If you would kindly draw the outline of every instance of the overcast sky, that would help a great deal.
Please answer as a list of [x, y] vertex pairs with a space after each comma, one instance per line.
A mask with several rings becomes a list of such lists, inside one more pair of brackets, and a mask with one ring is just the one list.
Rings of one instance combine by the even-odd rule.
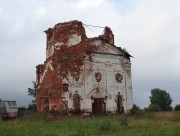
[[[28, 105], [31, 100], [27, 93], [27, 88], [32, 86], [32, 81], [36, 81], [35, 69], [36, 65], [43, 63], [45, 60], [46, 37], [43, 31], [51, 27], [60, 22], [75, 20], [79, 20], [86, 24], [102, 26], [110, 26], [115, 36], [115, 45], [126, 49], [134, 58], [131, 59], [132, 63], [132, 70], [134, 103], [142, 107], [147, 107], [149, 104], [150, 89], [157, 88], [163, 89], [170, 93], [173, 100], [172, 105], [180, 104], [180, 0], [0, 0], [0, 82], [0, 98], [4, 100], [16, 100], [19, 106]], [[101, 35], [103, 30], [99, 28], [91, 28], [93, 32], [88, 29], [85, 30], [89, 37]]]

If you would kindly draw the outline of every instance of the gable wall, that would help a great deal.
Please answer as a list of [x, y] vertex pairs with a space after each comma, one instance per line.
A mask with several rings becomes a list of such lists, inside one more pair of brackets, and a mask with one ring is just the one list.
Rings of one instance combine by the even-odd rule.
[[[92, 111], [92, 104], [93, 102], [92, 97], [95, 89], [99, 87], [99, 91], [103, 93], [103, 95], [107, 97], [105, 101], [106, 105], [106, 112], [109, 112], [116, 113], [117, 107], [117, 98], [118, 92], [122, 95], [123, 99], [123, 105], [125, 112], [128, 112], [132, 107], [132, 92], [131, 79], [124, 70], [122, 61], [123, 62], [124, 58], [121, 56], [117, 56], [97, 54], [92, 54], [91, 57], [92, 57], [92, 61], [85, 61], [83, 66], [81, 68], [80, 76], [78, 81], [76, 81], [69, 73], [68, 80], [66, 79], [62, 80], [63, 83], [65, 83], [69, 84], [69, 91], [63, 94], [64, 102], [65, 100], [68, 104], [68, 108], [73, 110], [74, 105], [73, 104], [73, 96], [74, 94], [78, 94], [81, 98], [80, 105], [82, 113], [83, 112], [87, 113], [91, 113]], [[123, 75], [123, 78], [122, 83], [116, 81], [115, 76], [118, 72], [119, 73]], [[100, 72], [102, 74], [102, 78], [100, 82], [97, 82], [95, 75], [96, 72]]]

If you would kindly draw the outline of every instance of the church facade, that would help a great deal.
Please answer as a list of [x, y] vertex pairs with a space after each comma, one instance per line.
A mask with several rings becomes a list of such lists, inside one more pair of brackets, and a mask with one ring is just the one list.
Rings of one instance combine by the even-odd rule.
[[47, 111], [55, 110], [65, 114], [77, 114], [108, 113], [129, 113], [133, 106], [132, 80], [131, 77], [131, 63], [130, 59], [131, 55], [124, 50], [114, 45], [114, 35], [109, 27], [104, 27], [104, 34], [91, 38], [87, 38], [84, 27], [82, 22], [76, 20], [68, 22], [59, 23], [45, 31], [47, 37], [46, 48], [46, 59], [44, 63], [36, 66], [37, 83], [36, 99], [38, 111], [42, 112]]

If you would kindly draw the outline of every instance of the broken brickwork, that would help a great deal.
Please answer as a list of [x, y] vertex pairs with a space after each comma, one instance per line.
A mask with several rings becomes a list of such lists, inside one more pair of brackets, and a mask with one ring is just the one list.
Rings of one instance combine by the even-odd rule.
[[38, 111], [43, 111], [56, 110], [62, 113], [67, 114], [77, 113], [78, 114], [90, 114], [93, 112], [98, 112], [105, 113], [110, 112], [114, 113], [119, 112], [127, 112], [131, 110], [132, 106], [132, 95], [131, 74], [131, 70], [130, 55], [126, 52], [124, 52], [121, 48], [114, 45], [114, 35], [109, 27], [104, 27], [104, 34], [97, 37], [91, 38], [87, 38], [82, 22], [74, 20], [76, 21], [72, 21], [63, 23], [59, 23], [45, 31], [47, 36], [46, 55], [46, 61], [36, 67], [36, 71], [38, 87], [37, 92], [37, 105]]

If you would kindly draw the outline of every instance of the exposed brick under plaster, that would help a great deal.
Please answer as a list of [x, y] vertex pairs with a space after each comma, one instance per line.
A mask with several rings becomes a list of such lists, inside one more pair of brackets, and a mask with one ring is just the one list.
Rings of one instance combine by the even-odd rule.
[[[91, 52], [102, 53], [106, 53], [108, 49], [104, 48], [107, 43], [112, 46], [114, 46], [114, 36], [110, 28], [105, 27], [104, 34], [97, 37], [91, 38], [87, 38], [84, 27], [83, 28], [82, 22], [76, 21], [72, 21], [70, 22], [60, 23], [54, 26], [54, 28], [50, 28], [44, 32], [47, 34], [47, 43], [46, 50], [47, 56], [43, 66], [42, 64], [37, 66], [36, 69], [38, 87], [37, 94], [37, 103], [38, 111], [56, 110], [66, 114], [73, 112], [73, 107], [68, 108], [68, 103], [67, 96], [65, 99], [63, 96], [68, 90], [69, 92], [69, 99], [73, 99], [70, 90], [64, 88], [69, 86], [69, 78], [73, 78], [74, 82], [78, 82], [78, 76], [82, 76], [85, 71], [83, 65], [84, 67], [84, 62], [88, 62], [89, 71], [92, 69], [91, 62], [95, 61], [92, 59]], [[118, 54], [124, 56], [129, 63], [129, 54], [123, 52], [120, 48], [117, 48], [121, 54]], [[86, 108], [80, 109], [80, 113], [89, 113], [89, 110], [86, 110]], [[91, 74], [93, 73], [87, 71], [86, 74]], [[63, 83], [64, 79], [67, 83]], [[83, 82], [81, 82], [81, 83], [83, 87]], [[85, 97], [82, 98], [85, 99]]]

